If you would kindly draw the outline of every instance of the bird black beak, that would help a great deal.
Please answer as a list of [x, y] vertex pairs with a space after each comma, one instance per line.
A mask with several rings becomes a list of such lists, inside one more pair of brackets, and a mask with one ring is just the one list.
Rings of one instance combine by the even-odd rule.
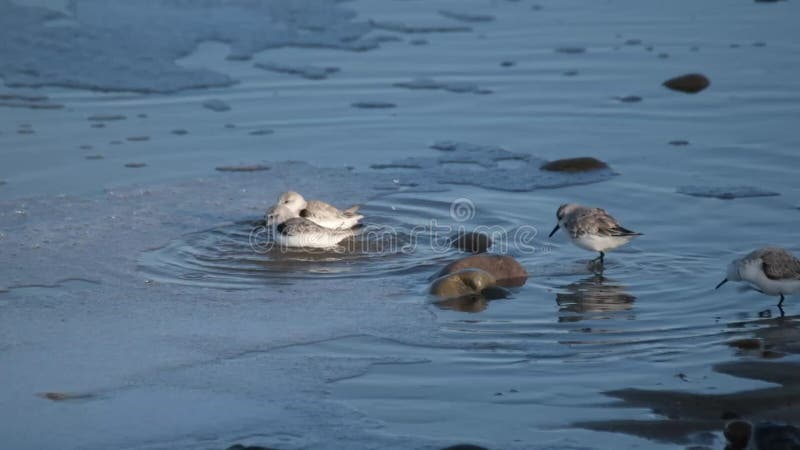
[[723, 285], [727, 282], [730, 281], [726, 278], [722, 280], [715, 288], [716, 289], [720, 288]]
[[556, 224], [556, 225], [549, 235], [548, 237], [552, 237], [560, 228], [560, 224]]

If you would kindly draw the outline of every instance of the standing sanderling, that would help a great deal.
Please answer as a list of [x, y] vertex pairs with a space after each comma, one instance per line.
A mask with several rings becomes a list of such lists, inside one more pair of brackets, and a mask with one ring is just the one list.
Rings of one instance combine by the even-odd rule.
[[556, 214], [558, 222], [548, 237], [551, 237], [562, 227], [576, 246], [587, 250], [600, 252], [599, 261], [603, 264], [605, 253], [603, 252], [622, 246], [641, 234], [622, 227], [615, 218], [602, 209], [586, 207], [575, 204], [563, 204], [558, 209]]
[[332, 229], [323, 227], [305, 218], [301, 217], [285, 206], [277, 205], [269, 210], [266, 217], [267, 226], [274, 226], [274, 241], [284, 247], [327, 248], [334, 247], [342, 241], [357, 234], [360, 226], [343, 229]]
[[726, 278], [716, 286], [716, 290], [728, 281], [744, 281], [749, 283], [765, 295], [780, 296], [780, 300], [777, 306], [781, 308], [785, 296], [800, 291], [800, 260], [787, 250], [777, 247], [765, 247], [756, 250], [741, 258], [734, 260], [728, 265]]
[[299, 216], [307, 219], [325, 228], [338, 229], [349, 229], [356, 225], [364, 216], [356, 213], [360, 206], [356, 205], [344, 210], [340, 210], [329, 204], [321, 201], [313, 200], [306, 201], [302, 195], [293, 191], [289, 191], [281, 194], [278, 199], [277, 205], [283, 205]]

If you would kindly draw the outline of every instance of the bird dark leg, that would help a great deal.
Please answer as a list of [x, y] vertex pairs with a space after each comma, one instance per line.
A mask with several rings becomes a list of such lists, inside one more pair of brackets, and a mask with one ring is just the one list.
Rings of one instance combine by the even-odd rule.
[[782, 304], [784, 300], [784, 296], [782, 293], [780, 296], [780, 300], [777, 306], [780, 308], [782, 307]]
[[599, 260], [601, 265], [605, 264], [604, 263], [604, 252], [601, 251], [600, 253]]

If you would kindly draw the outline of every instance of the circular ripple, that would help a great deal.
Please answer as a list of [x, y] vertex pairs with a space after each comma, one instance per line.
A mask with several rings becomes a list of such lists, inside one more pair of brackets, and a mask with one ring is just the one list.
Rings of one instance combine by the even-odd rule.
[[[449, 246], [452, 220], [449, 215], [450, 204], [446, 202], [418, 199], [393, 199], [372, 202], [361, 209], [366, 218], [364, 231], [357, 237], [345, 241], [335, 249], [289, 249], [273, 246], [270, 232], [261, 221], [242, 221], [188, 234], [160, 248], [142, 253], [138, 267], [150, 278], [157, 281], [226, 289], [252, 288], [266, 284], [287, 283], [306, 278], [354, 278], [432, 272], [457, 254]], [[491, 216], [493, 220], [509, 226], [510, 221]]]

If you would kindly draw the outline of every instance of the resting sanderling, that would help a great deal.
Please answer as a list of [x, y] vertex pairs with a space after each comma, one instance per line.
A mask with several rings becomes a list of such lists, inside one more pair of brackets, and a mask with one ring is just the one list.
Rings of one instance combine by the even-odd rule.
[[356, 205], [344, 210], [340, 210], [329, 204], [321, 201], [313, 200], [306, 201], [301, 194], [292, 191], [281, 193], [278, 199], [277, 205], [283, 205], [301, 217], [309, 220], [325, 228], [338, 229], [350, 229], [360, 221], [364, 216], [356, 213], [360, 206]]
[[756, 250], [741, 258], [734, 260], [728, 265], [726, 278], [716, 286], [716, 290], [728, 281], [744, 281], [749, 283], [765, 295], [780, 296], [780, 300], [777, 306], [781, 308], [785, 295], [789, 295], [800, 291], [800, 260], [787, 250], [776, 247], [766, 247]]
[[277, 205], [269, 210], [266, 217], [267, 226], [274, 226], [274, 241], [284, 247], [327, 248], [334, 247], [342, 241], [357, 234], [360, 226], [343, 229], [332, 229], [323, 227], [305, 218], [301, 217], [285, 206]]
[[558, 209], [556, 214], [558, 222], [548, 237], [551, 237], [562, 227], [576, 246], [587, 250], [600, 252], [599, 260], [602, 265], [605, 256], [604, 252], [622, 246], [641, 234], [622, 227], [615, 218], [602, 209], [586, 207], [575, 204], [563, 204]]

